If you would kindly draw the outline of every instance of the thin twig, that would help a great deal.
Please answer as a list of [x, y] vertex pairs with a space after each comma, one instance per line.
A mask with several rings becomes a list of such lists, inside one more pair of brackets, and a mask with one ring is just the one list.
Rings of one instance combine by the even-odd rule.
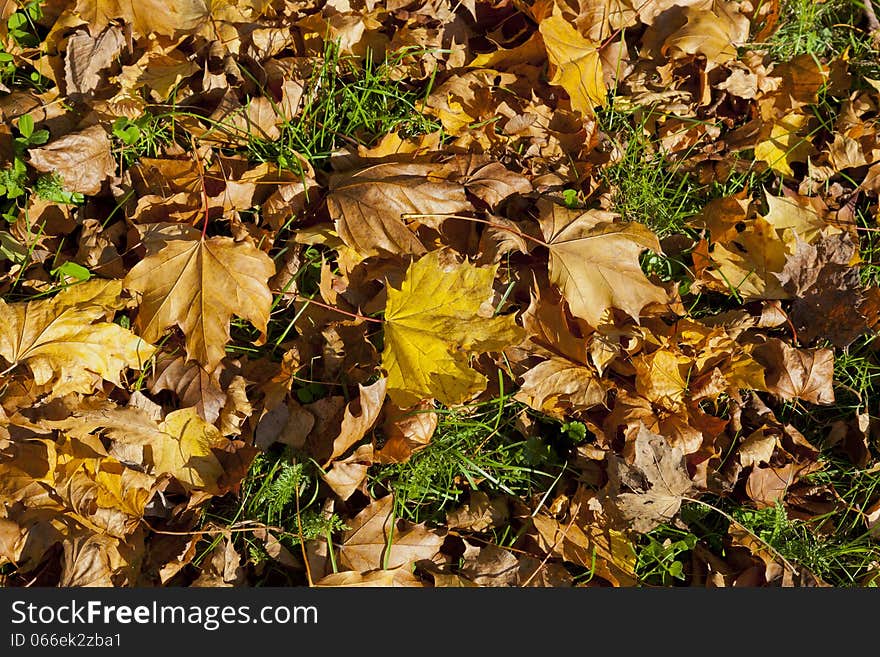
[[311, 303], [326, 309], [334, 311], [353, 318], [375, 323], [384, 324], [383, 320], [378, 319], [343, 310], [333, 306], [299, 294], [295, 294], [296, 298], [307, 303]]
[[404, 218], [437, 218], [458, 219], [488, 225], [497, 229], [507, 231], [524, 239], [531, 241], [540, 246], [549, 247], [548, 243], [533, 236], [527, 234], [515, 228], [483, 219], [463, 215], [440, 213], [405, 213], [401, 215]]

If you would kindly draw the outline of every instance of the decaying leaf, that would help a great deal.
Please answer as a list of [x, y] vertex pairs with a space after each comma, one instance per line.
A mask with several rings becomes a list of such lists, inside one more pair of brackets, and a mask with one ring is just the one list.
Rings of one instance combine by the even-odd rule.
[[833, 378], [834, 374], [834, 355], [831, 349], [820, 349], [810, 350], [794, 348], [777, 339], [771, 339], [755, 350], [755, 356], [766, 368], [767, 389], [787, 400], [799, 399], [816, 404], [830, 404], [834, 402]]
[[103, 127], [96, 125], [53, 141], [45, 147], [29, 151], [31, 165], [39, 171], [56, 173], [63, 179], [65, 188], [74, 192], [93, 195], [99, 193], [104, 182], [116, 173], [116, 165], [111, 150], [111, 145], [106, 131]]
[[665, 438], [651, 432], [641, 423], [634, 431], [631, 444], [633, 452], [632, 466], [618, 463], [618, 475], [621, 482], [636, 492], [622, 493], [608, 499], [611, 506], [621, 512], [633, 530], [644, 533], [673, 518], [679, 511], [683, 499], [695, 491], [694, 483], [688, 475], [682, 450], [669, 445]]

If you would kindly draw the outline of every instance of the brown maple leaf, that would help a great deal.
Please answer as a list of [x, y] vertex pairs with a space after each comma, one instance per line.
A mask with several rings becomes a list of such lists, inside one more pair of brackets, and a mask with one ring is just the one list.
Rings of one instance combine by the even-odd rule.
[[141, 335], [157, 340], [170, 327], [179, 326], [185, 335], [187, 356], [199, 362], [209, 372], [215, 370], [225, 355], [225, 345], [230, 340], [229, 325], [232, 315], [245, 318], [265, 335], [272, 298], [267, 282], [275, 272], [274, 261], [248, 241], [237, 242], [225, 236], [198, 240], [170, 240], [162, 248], [133, 267], [124, 281], [125, 287], [140, 294], [136, 325]]
[[336, 547], [341, 568], [361, 572], [381, 568], [391, 569], [423, 559], [431, 559], [436, 556], [445, 537], [443, 532], [429, 529], [423, 524], [416, 525], [395, 518], [393, 496], [389, 495], [379, 500], [374, 501], [349, 522], [350, 528], [344, 532], [341, 543]]
[[[633, 531], [645, 533], [670, 520], [678, 513], [683, 500], [694, 492], [695, 486], [687, 472], [684, 454], [680, 448], [671, 446], [664, 437], [653, 433], [641, 423], [627, 437], [632, 450], [632, 465], [617, 458], [611, 459], [609, 475], [609, 496], [607, 500], [611, 508], [621, 513]], [[618, 483], [622, 483], [634, 492], [616, 493]]]

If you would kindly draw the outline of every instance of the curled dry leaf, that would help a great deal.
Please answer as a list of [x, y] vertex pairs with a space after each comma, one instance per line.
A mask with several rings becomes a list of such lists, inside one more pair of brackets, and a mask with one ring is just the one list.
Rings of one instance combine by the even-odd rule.
[[835, 398], [833, 385], [834, 371], [834, 352], [829, 349], [798, 349], [772, 337], [754, 351], [755, 358], [766, 367], [766, 381], [768, 390], [786, 400], [800, 399], [815, 404], [832, 404]]
[[428, 446], [438, 424], [438, 416], [431, 401], [424, 401], [409, 409], [401, 409], [397, 407], [390, 401], [386, 401], [381, 431], [384, 439], [381, 448], [376, 450], [377, 461], [381, 463], [401, 463], [407, 461], [413, 453]]
[[572, 411], [581, 411], [604, 403], [607, 392], [607, 388], [593, 369], [585, 364], [579, 364], [564, 358], [556, 357], [542, 362], [524, 374], [522, 384], [514, 397], [536, 410], [561, 418]]
[[331, 453], [327, 460], [325, 467], [333, 460], [347, 452], [349, 448], [362, 439], [375, 423], [381, 410], [386, 394], [387, 382], [386, 378], [381, 378], [369, 386], [359, 385], [359, 395], [357, 403], [353, 402], [346, 406], [342, 421], [339, 435], [333, 442]]
[[368, 470], [373, 463], [373, 445], [367, 444], [359, 447], [348, 457], [342, 460], [335, 461], [329, 471], [321, 477], [331, 488], [341, 500], [345, 501], [359, 488], [366, 478]]
[[217, 369], [210, 373], [195, 361], [167, 355], [158, 359], [153, 368], [153, 377], [149, 391], [154, 394], [162, 390], [170, 390], [176, 393], [182, 405], [186, 407], [194, 407], [201, 417], [212, 424], [220, 416], [226, 397], [220, 383], [221, 369]]

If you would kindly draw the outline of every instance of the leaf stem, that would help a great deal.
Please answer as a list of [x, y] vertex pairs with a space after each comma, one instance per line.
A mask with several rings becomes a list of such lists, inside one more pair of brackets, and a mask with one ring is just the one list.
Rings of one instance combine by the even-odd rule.
[[307, 304], [311, 303], [326, 309], [334, 311], [347, 316], [369, 322], [384, 324], [383, 320], [378, 319], [343, 310], [334, 306], [318, 301], [310, 297], [306, 297], [296, 293], [296, 299], [303, 301]]
[[404, 218], [425, 218], [436, 217], [458, 219], [480, 223], [502, 230], [507, 231], [543, 247], [549, 247], [549, 244], [533, 236], [527, 234], [515, 228], [483, 219], [461, 215], [454, 214], [434, 213], [405, 213], [401, 215]]
[[190, 135], [190, 139], [193, 150], [193, 154], [196, 168], [201, 184], [201, 189], [202, 203], [204, 214], [204, 218], [201, 235], [201, 240], [204, 241], [206, 237], [206, 233], [209, 219], [209, 211], [208, 198], [205, 180], [205, 172], [203, 164], [196, 148], [194, 138]]

